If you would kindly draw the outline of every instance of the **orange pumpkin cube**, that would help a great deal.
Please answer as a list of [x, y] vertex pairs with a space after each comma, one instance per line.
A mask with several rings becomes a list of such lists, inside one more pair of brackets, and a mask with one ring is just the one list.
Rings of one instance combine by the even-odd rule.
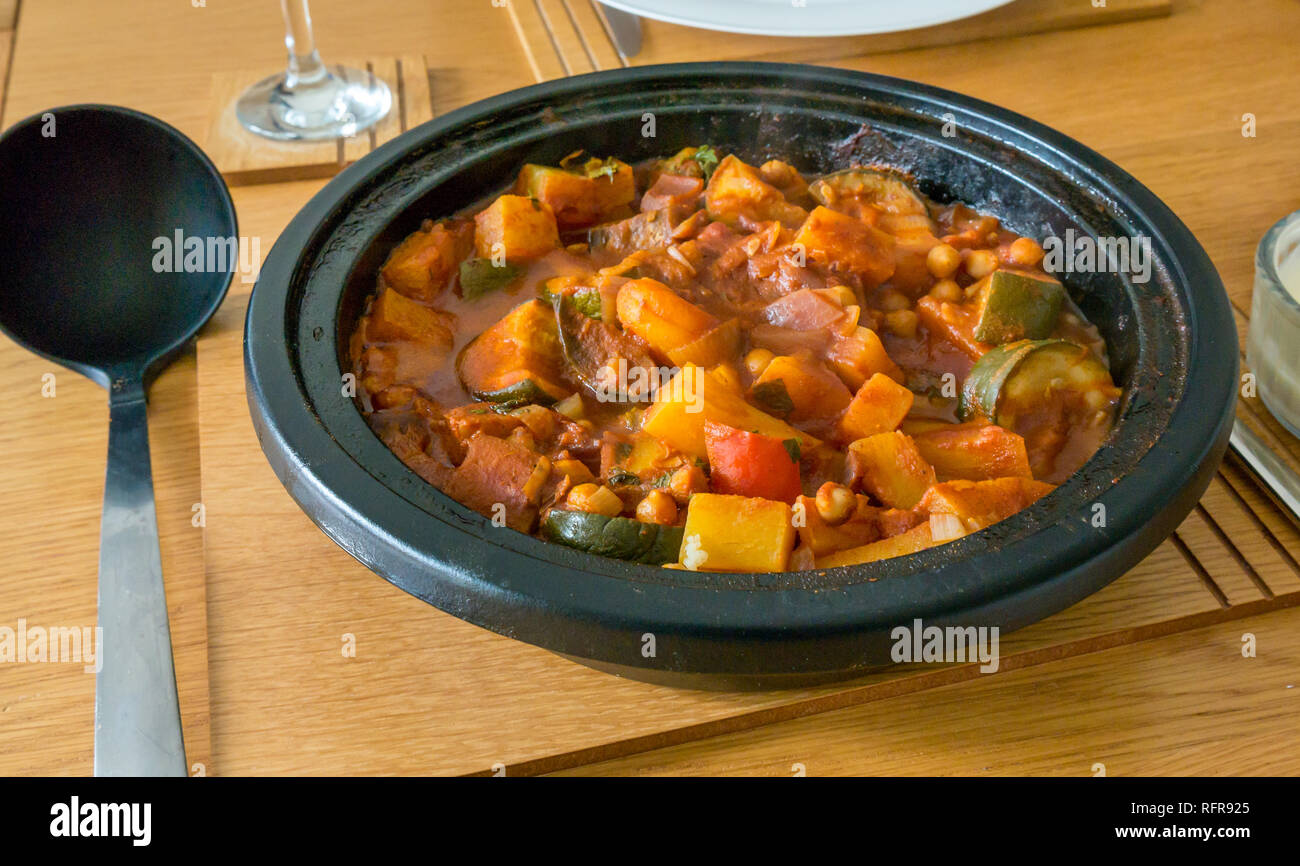
[[559, 246], [558, 228], [555, 217], [549, 206], [542, 202], [526, 197], [506, 194], [498, 197], [490, 206], [475, 216], [475, 250], [480, 258], [493, 259], [503, 255], [507, 262], [525, 261], [538, 258]]
[[954, 514], [972, 531], [978, 530], [1011, 516], [1055, 489], [1053, 485], [1028, 478], [1014, 477], [977, 481], [957, 480], [945, 482], [931, 486], [916, 508], [928, 514]]
[[1018, 434], [996, 425], [982, 423], [955, 425], [948, 424], [914, 434], [915, 443], [921, 454], [934, 468], [938, 476], [944, 480], [963, 479], [974, 481], [1007, 477], [1032, 478], [1025, 440]]
[[900, 425], [912, 407], [914, 396], [911, 391], [885, 374], [876, 373], [861, 386], [846, 409], [839, 423], [839, 430], [844, 440], [851, 441], [894, 430]]
[[803, 246], [809, 259], [834, 271], [855, 275], [867, 287], [874, 287], [890, 277], [895, 270], [894, 241], [892, 236], [878, 230], [853, 217], [819, 205], [808, 216], [796, 235], [795, 243]]
[[911, 437], [895, 430], [857, 440], [849, 446], [849, 465], [855, 482], [878, 500], [888, 506], [901, 509], [909, 509], [915, 506], [935, 482], [935, 471], [922, 456]]

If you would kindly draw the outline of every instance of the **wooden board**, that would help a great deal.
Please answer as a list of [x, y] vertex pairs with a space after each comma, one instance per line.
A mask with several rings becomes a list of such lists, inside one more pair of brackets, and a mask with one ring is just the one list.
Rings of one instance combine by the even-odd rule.
[[13, 29], [16, 21], [19, 0], [0, 0], [0, 31], [8, 31]]
[[[1270, 668], [1215, 668], [1236, 662], [1203, 652], [1208, 630], [1167, 645], [1187, 629], [1220, 623], [1230, 644], [1249, 628], [1275, 642], [1270, 610], [1294, 603], [1300, 584], [1296, 531], [1234, 465], [1228, 464], [1187, 525], [1132, 572], [1073, 608], [1004, 639], [1002, 673], [987, 678], [964, 666], [894, 671], [826, 689], [763, 695], [680, 692], [613, 679], [451, 619], [400, 593], [343, 554], [304, 518], [270, 474], [248, 429], [237, 338], [246, 286], [237, 285], [220, 319], [197, 348], [202, 389], [183, 359], [156, 386], [150, 414], [162, 541], [190, 760], [207, 758], [198, 694], [207, 675], [212, 708], [210, 773], [486, 772], [498, 761], [511, 773], [548, 772], [604, 758], [667, 764], [646, 750], [736, 735], [729, 743], [761, 742], [768, 732], [841, 714], [848, 727], [812, 729], [810, 743], [827, 742], [808, 772], [870, 772], [904, 763], [918, 772], [1074, 772], [1070, 749], [1122, 755], [1125, 772], [1296, 770], [1278, 750], [1275, 707], [1238, 698], [1272, 684]], [[1300, 108], [1290, 36], [1300, 19], [1295, 3], [1180, 4], [1173, 16], [1080, 31], [1059, 30], [1024, 38], [853, 57], [841, 53], [837, 64], [948, 86], [1034, 116], [1117, 159], [1170, 204], [1205, 243], [1241, 312], [1248, 312], [1253, 248], [1268, 225], [1300, 204], [1293, 188], [1267, 180], [1289, 170]], [[202, 142], [208, 122], [207, 86], [215, 72], [277, 67], [284, 61], [279, 16], [262, 0], [230, 0], [201, 10], [170, 0], [136, 0], [128, 6], [83, 0], [26, 3], [4, 113], [7, 123], [55, 104], [114, 101], [156, 114]], [[11, 402], [0, 435], [0, 479], [15, 495], [0, 503], [0, 545], [12, 578], [0, 592], [0, 620], [81, 624], [94, 614], [94, 571], [104, 447], [103, 393], [66, 373], [56, 403], [80, 389], [79, 402], [56, 411], [31, 396]], [[606, 69], [619, 60], [611, 45], [587, 37], [600, 20], [581, 0], [458, 4], [395, 0], [381, 12], [349, 0], [314, 0], [313, 11], [324, 56], [423, 54], [431, 66], [435, 112], [537, 80], [536, 64], [562, 66], [560, 53], [514, 51], [529, 8], [564, 11], [578, 21], [562, 57]], [[0, 773], [88, 773], [93, 679], [63, 666], [6, 665], [0, 671]], [[320, 181], [236, 188], [241, 232], [260, 238], [263, 253]], [[647, 23], [647, 50], [632, 60], [743, 57], [770, 43]], [[207, 612], [212, 652], [197, 658], [196, 593], [183, 588], [185, 555], [208, 559]], [[47, 368], [42, 361], [3, 343], [0, 355], [17, 389]], [[194, 454], [201, 421], [206, 553], [198, 549], [188, 520], [200, 488]], [[984, 707], [999, 710], [988, 734], [960, 729]], [[1221, 705], [1236, 740], [1202, 733]], [[1243, 111], [1260, 112], [1260, 136], [1243, 140], [1238, 126]], [[890, 728], [850, 720], [878, 710], [899, 720]], [[358, 657], [345, 660], [339, 651], [342, 633], [357, 636]], [[818, 40], [812, 60], [831, 60], [833, 42]], [[835, 729], [871, 748], [840, 749]], [[1220, 190], [1205, 180], [1226, 174], [1240, 181]], [[997, 760], [978, 763], [984, 736]], [[719, 771], [744, 772], [745, 763], [718, 761]], [[1217, 45], [1216, 63], [1204, 63], [1206, 43]]]
[[[242, 389], [242, 297], [230, 300], [213, 330], [200, 344], [200, 410], [211, 638], [214, 700], [224, 708], [214, 732], [216, 772], [375, 772], [405, 755], [402, 772], [471, 773], [502, 763], [516, 773], [539, 772], [675, 741], [680, 742], [979, 677], [970, 666], [894, 670], [844, 685], [766, 694], [721, 694], [678, 691], [608, 677], [453, 619], [399, 592], [348, 557], [307, 520], [274, 478], [256, 444]], [[1296, 602], [1300, 573], [1291, 562], [1266, 560], [1275, 550], [1232, 542], [1251, 521], [1250, 512], [1223, 490], [1208, 513], [1195, 512], [1167, 544], [1119, 581], [1060, 614], [1003, 640], [1003, 668], [1009, 670]], [[294, 708], [295, 726], [265, 726], [282, 699], [285, 713], [302, 692], [315, 696], [311, 708]], [[357, 637], [358, 659], [344, 659], [339, 651], [345, 633]], [[1280, 543], [1300, 549], [1300, 538], [1291, 532]], [[1256, 577], [1265, 574], [1283, 589], [1277, 593]]]
[[[0, 364], [6, 371], [13, 395], [0, 428], [0, 454], [6, 455], [0, 504], [0, 559], [8, 563], [6, 580], [0, 583], [0, 625], [16, 630], [21, 619], [31, 628], [87, 628], [96, 624], [99, 526], [107, 448], [107, 392], [80, 376], [32, 354], [5, 337], [0, 337]], [[192, 351], [179, 357], [155, 382], [149, 396], [149, 429], [161, 555], [187, 757], [195, 772], [203, 772], [210, 760], [206, 611], [201, 528], [192, 525], [193, 506], [200, 499], [195, 355]], [[76, 662], [0, 663], [0, 756], [5, 774], [89, 775], [92, 769], [95, 676]], [[53, 396], [43, 396], [45, 384], [53, 384]]]
[[1110, 0], [1103, 7], [1075, 0], [1023, 0], [961, 21], [897, 33], [844, 37], [796, 38], [725, 33], [642, 19], [643, 49], [632, 57], [622, 55], [612, 37], [601, 6], [594, 0], [516, 0], [508, 5], [531, 70], [538, 81], [620, 66], [703, 60], [769, 60], [827, 62], [853, 56], [869, 55], [1110, 24], [1170, 15], [1173, 0]]
[[[1055, 776], [1272, 775], [1293, 776], [1300, 772], [1300, 750], [1291, 747], [1300, 692], [1300, 609], [1291, 608], [1239, 622], [1234, 621], [917, 694], [905, 695], [776, 725], [742, 735], [730, 735], [576, 768], [562, 775], [792, 776], [801, 769], [808, 776], [854, 775]], [[1255, 637], [1255, 658], [1241, 654], [1246, 632]]]
[[229, 184], [278, 182], [330, 176], [398, 135], [433, 118], [433, 109], [429, 72], [421, 55], [407, 55], [400, 57], [345, 59], [330, 65], [332, 69], [348, 68], [365, 71], [373, 79], [388, 84], [394, 102], [389, 114], [376, 126], [350, 138], [321, 142], [278, 142], [258, 136], [241, 127], [235, 112], [236, 102], [249, 86], [267, 75], [265, 68], [213, 75], [210, 97], [211, 118], [205, 149]]

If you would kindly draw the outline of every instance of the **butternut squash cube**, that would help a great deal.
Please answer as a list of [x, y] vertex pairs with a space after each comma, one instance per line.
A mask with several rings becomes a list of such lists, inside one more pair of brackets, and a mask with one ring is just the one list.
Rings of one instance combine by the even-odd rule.
[[691, 497], [686, 518], [681, 563], [696, 570], [744, 572], [776, 572], [785, 571], [796, 535], [791, 519], [791, 507], [785, 503], [765, 499], [723, 494], [697, 493]]
[[808, 216], [796, 235], [795, 243], [803, 246], [809, 259], [835, 271], [855, 275], [865, 287], [878, 286], [893, 274], [895, 266], [893, 237], [872, 227], [853, 217], [819, 205]]
[[782, 383], [793, 407], [787, 417], [795, 422], [813, 419], [829, 420], [840, 414], [850, 403], [852, 395], [838, 377], [808, 351], [804, 350], [795, 354], [774, 357], [754, 383], [754, 389], [777, 382]]
[[878, 334], [869, 328], [857, 326], [850, 335], [835, 337], [827, 351], [827, 360], [845, 383], [851, 388], [856, 390], [874, 374], [883, 373], [901, 384], [905, 382], [905, 377], [901, 369], [888, 355]]
[[935, 545], [928, 521], [904, 533], [862, 546], [833, 553], [816, 559], [816, 567], [821, 569], [852, 565], [858, 565], [915, 553]]
[[914, 400], [912, 392], [885, 374], [876, 373], [860, 387], [847, 408], [839, 423], [840, 434], [847, 440], [851, 441], [894, 430], [899, 426], [910, 410]]
[[498, 197], [490, 206], [475, 216], [475, 247], [477, 255], [482, 258], [492, 259], [500, 251], [508, 262], [525, 261], [538, 258], [559, 246], [558, 228], [555, 217], [549, 206], [542, 202], [522, 196], [506, 194]]
[[916, 302], [915, 311], [921, 324], [933, 335], [937, 335], [968, 356], [971, 360], [976, 361], [994, 347], [975, 339], [974, 332], [978, 322], [978, 313], [968, 306], [940, 300], [931, 296], [924, 296]]
[[958, 516], [971, 531], [976, 531], [1006, 518], [1027, 507], [1054, 489], [1054, 485], [1022, 477], [1011, 477], [979, 481], [955, 480], [936, 484], [928, 490], [918, 505], [918, 510], [930, 514], [952, 514]]
[[735, 358], [739, 351], [741, 340], [740, 320], [732, 318], [722, 323], [691, 342], [665, 352], [674, 365], [680, 366], [690, 363], [705, 367], [712, 367]]
[[711, 176], [706, 191], [706, 205], [709, 217], [735, 227], [739, 225], [741, 216], [755, 222], [774, 220], [792, 228], [803, 221], [807, 213], [803, 208], [790, 203], [780, 190], [765, 181], [758, 170], [729, 154], [718, 165]]
[[450, 230], [441, 222], [427, 231], [419, 231], [406, 238], [391, 254], [382, 269], [382, 275], [386, 284], [404, 295], [425, 302], [432, 302], [446, 287], [461, 258], [469, 252], [468, 232]]
[[616, 306], [618, 319], [623, 328], [646, 341], [652, 350], [661, 360], [694, 343], [718, 326], [718, 320], [706, 311], [679, 296], [667, 286], [651, 278], [642, 278], [624, 284], [618, 291]]
[[921, 454], [934, 468], [937, 476], [943, 480], [962, 479], [975, 481], [1008, 477], [1032, 478], [1025, 440], [1018, 434], [996, 425], [979, 423], [956, 425], [947, 424], [915, 434], [915, 443]]
[[392, 288], [387, 288], [380, 292], [371, 306], [365, 334], [369, 342], [389, 342], [406, 341], [420, 343], [443, 352], [449, 351], [453, 344], [454, 337], [450, 329], [447, 315], [411, 299]]
[[642, 431], [665, 441], [674, 448], [693, 457], [707, 459], [704, 426], [706, 420], [780, 439], [798, 439], [802, 449], [809, 450], [822, 446], [820, 440], [795, 428], [749, 404], [737, 390], [711, 372], [694, 365], [686, 365], [667, 383], [659, 388], [654, 401], [643, 416]]
[[856, 481], [860, 483], [862, 488], [884, 504], [894, 508], [909, 509], [915, 506], [935, 482], [935, 471], [923, 458], [912, 438], [900, 432], [891, 431], [856, 440], [849, 447], [849, 465]]

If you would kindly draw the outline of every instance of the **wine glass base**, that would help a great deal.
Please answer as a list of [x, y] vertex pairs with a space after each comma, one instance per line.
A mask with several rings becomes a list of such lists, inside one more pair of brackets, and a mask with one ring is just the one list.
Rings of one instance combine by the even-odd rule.
[[366, 71], [331, 65], [325, 75], [311, 83], [298, 82], [292, 89], [286, 87], [286, 74], [272, 76], [253, 85], [241, 95], [236, 105], [236, 117], [245, 128], [261, 136], [282, 141], [306, 141], [334, 139], [353, 136], [369, 128], [384, 118], [391, 109], [391, 93], [386, 84]]

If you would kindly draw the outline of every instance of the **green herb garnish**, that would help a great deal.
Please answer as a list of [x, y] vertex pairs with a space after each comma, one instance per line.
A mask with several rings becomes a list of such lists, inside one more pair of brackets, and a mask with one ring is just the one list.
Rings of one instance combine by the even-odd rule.
[[620, 468], [614, 468], [610, 473], [606, 482], [611, 486], [626, 486], [640, 484], [640, 479], [636, 474]]
[[693, 158], [702, 171], [704, 179], [707, 181], [718, 164], [720, 160], [715, 150], [710, 145], [701, 145], [695, 151]]
[[460, 263], [459, 278], [462, 298], [472, 300], [510, 285], [522, 274], [524, 269], [520, 266], [508, 264], [496, 265], [488, 258], [470, 258]]
[[800, 440], [796, 438], [782, 440], [782, 443], [790, 457], [793, 463], [799, 463], [801, 455], [801, 451]]
[[674, 470], [669, 470], [650, 482], [649, 486], [653, 488], [659, 488], [661, 489], [670, 486], [672, 477], [674, 473]]

